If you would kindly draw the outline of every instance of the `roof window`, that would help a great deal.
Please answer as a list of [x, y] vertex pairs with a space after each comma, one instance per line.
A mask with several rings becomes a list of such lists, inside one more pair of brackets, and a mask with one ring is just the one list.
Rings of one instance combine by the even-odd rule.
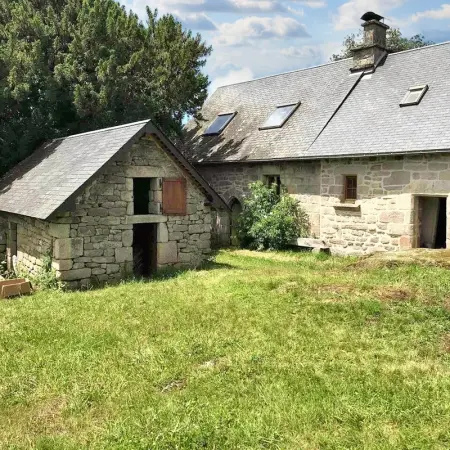
[[266, 121], [260, 128], [260, 130], [279, 128], [283, 127], [283, 126], [296, 110], [300, 104], [300, 102], [296, 103], [288, 104], [278, 106], [272, 113]]
[[401, 107], [407, 106], [418, 105], [421, 101], [428, 89], [428, 85], [421, 85], [423, 86], [418, 86], [410, 88], [408, 91], [400, 104]]
[[204, 133], [204, 135], [219, 135], [229, 124], [235, 116], [237, 112], [233, 112], [231, 113], [227, 113], [219, 114], [217, 117], [210, 125]]

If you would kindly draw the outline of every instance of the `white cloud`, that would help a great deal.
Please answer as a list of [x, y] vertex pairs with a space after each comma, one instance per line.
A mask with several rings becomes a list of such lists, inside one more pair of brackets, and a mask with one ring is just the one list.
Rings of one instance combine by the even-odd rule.
[[242, 45], [247, 43], [251, 40], [267, 39], [274, 38], [285, 38], [289, 37], [293, 38], [306, 37], [310, 36], [303, 25], [293, 18], [277, 16], [273, 17], [261, 17], [251, 16], [243, 18], [231, 23], [224, 23], [219, 25], [219, 35], [215, 37], [215, 43], [219, 45]]
[[[223, 13], [256, 13], [279, 12], [285, 12], [286, 9], [279, 0], [153, 0], [150, 8], [157, 8], [164, 13], [170, 12], [180, 14], [183, 12], [188, 13], [222, 12]], [[148, 0], [131, 0], [132, 8], [137, 11], [143, 11], [148, 4]]]
[[247, 81], [254, 79], [254, 73], [250, 68], [246, 67], [245, 68], [237, 69], [230, 70], [227, 74], [223, 76], [217, 77], [213, 80], [209, 88], [209, 93], [214, 93], [217, 88], [219, 87], [237, 83]]
[[334, 18], [334, 26], [336, 30], [343, 30], [352, 29], [358, 27], [361, 23], [360, 17], [367, 11], [373, 11], [382, 15], [397, 7], [401, 6], [406, 0], [350, 0], [338, 7], [338, 13]]
[[440, 8], [440, 9], [429, 10], [421, 12], [419, 12], [411, 16], [412, 21], [416, 22], [422, 19], [427, 19], [425, 18], [434, 19], [449, 19], [450, 17], [450, 4], [442, 4]]
[[177, 16], [178, 18], [183, 24], [186, 28], [205, 31], [209, 31], [216, 30], [217, 27], [211, 19], [205, 14], [187, 14], [189, 15]]
[[296, 47], [292, 46], [287, 48], [282, 49], [281, 52], [284, 56], [291, 58], [297, 58], [295, 59], [305, 60], [309, 62], [319, 59], [323, 58], [323, 52], [320, 46], [306, 46]]
[[293, 1], [301, 4], [311, 8], [324, 8], [327, 6], [327, 2], [323, 0], [291, 0]]

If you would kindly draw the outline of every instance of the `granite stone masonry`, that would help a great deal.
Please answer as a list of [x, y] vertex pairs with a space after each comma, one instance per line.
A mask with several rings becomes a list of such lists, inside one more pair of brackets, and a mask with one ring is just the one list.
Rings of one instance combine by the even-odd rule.
[[[43, 266], [46, 259], [50, 260], [58, 278], [70, 288], [78, 288], [107, 283], [114, 283], [135, 273], [134, 246], [134, 226], [150, 224], [154, 233], [149, 231], [145, 238], [149, 242], [139, 242], [138, 246], [153, 246], [156, 257], [156, 270], [168, 267], [179, 268], [195, 268], [210, 255], [211, 249], [212, 206], [202, 186], [195, 177], [190, 176], [173, 154], [167, 152], [160, 141], [150, 134], [146, 134], [111, 159], [92, 177], [57, 211], [45, 220], [18, 214], [3, 212], [0, 217], [0, 260], [7, 259], [9, 269], [21, 269], [35, 276]], [[183, 205], [183, 215], [163, 214], [164, 180], [184, 180], [181, 201]], [[148, 214], [135, 214], [135, 179], [143, 179], [148, 188]]]
[[[447, 198], [447, 247], [450, 246], [450, 218], [448, 214], [450, 210], [448, 199], [450, 192], [450, 154], [430, 154], [417, 156], [377, 157], [341, 160], [323, 160], [321, 172], [321, 214], [320, 237], [329, 244], [335, 253], [348, 254], [364, 254], [379, 251], [391, 251], [416, 247], [418, 243], [418, 198], [424, 196], [443, 197]], [[352, 205], [343, 201], [344, 175], [357, 175], [358, 191], [357, 199]]]
[[301, 206], [307, 213], [310, 219], [312, 236], [318, 236], [320, 232], [320, 170], [321, 166], [319, 161], [291, 162], [259, 164], [255, 163], [249, 164], [235, 164], [231, 163], [220, 165], [198, 165], [197, 168], [204, 177], [231, 207], [234, 200], [238, 200], [242, 204], [244, 197], [249, 193], [248, 184], [257, 181], [267, 181], [266, 177], [275, 175], [280, 176], [282, 186], [293, 196], [298, 200]]
[[[391, 251], [419, 247], [419, 208], [418, 199], [422, 197], [450, 197], [450, 154], [433, 154], [338, 159], [325, 159], [313, 162], [258, 163], [210, 165], [197, 165], [198, 169], [231, 206], [235, 198], [241, 202], [248, 192], [248, 184], [257, 180], [264, 180], [266, 175], [280, 175], [282, 184], [300, 203], [309, 216], [311, 224], [311, 237], [318, 238], [336, 254], [351, 255], [367, 254], [378, 251]], [[344, 201], [344, 181], [346, 175], [357, 176], [357, 199], [353, 201]], [[447, 246], [450, 247], [450, 204], [447, 199]]]
[[7, 221], [1, 217], [0, 218], [0, 262], [4, 261], [6, 257], [6, 245], [7, 225]]
[[[157, 256], [158, 268], [171, 266], [175, 268], [195, 267], [209, 255], [211, 248], [211, 208], [205, 205], [205, 196], [191, 180], [187, 180], [187, 216], [167, 216], [157, 213], [161, 210], [162, 193], [159, 180], [166, 178], [179, 178], [184, 176], [180, 169], [158, 146], [157, 142], [150, 138], [144, 138], [121, 158], [110, 162], [102, 174], [84, 188], [82, 193], [76, 198], [74, 210], [60, 215], [50, 227], [50, 233], [54, 239], [53, 256], [53, 266], [61, 280], [72, 287], [115, 282], [133, 273], [133, 225], [140, 223], [157, 223]], [[152, 178], [150, 198], [158, 205], [152, 205], [151, 214], [147, 216], [134, 216], [133, 187], [133, 178]]]

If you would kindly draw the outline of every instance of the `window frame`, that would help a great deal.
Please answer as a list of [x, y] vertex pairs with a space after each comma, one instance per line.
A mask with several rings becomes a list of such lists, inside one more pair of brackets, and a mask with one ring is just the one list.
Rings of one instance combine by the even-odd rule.
[[[278, 174], [266, 174], [268, 175], [264, 175], [265, 184], [270, 187], [274, 184], [276, 184], [277, 188], [276, 189], [277, 195], [281, 195], [282, 187], [281, 176]], [[270, 179], [274, 179], [275, 180], [271, 183], [270, 184]]]
[[268, 130], [282, 128], [285, 124], [292, 116], [297, 110], [301, 104], [300, 100], [299, 102], [281, 104], [276, 106], [275, 108], [266, 119], [265, 123], [267, 123], [272, 116], [278, 109], [283, 108], [290, 106], [294, 106], [292, 110], [284, 120], [278, 125], [264, 126], [264, 124], [258, 128], [260, 131], [264, 130]]
[[[344, 192], [343, 194], [345, 203], [346, 202], [354, 202], [357, 200], [358, 194], [358, 176], [356, 175], [344, 175]], [[355, 181], [355, 187], [349, 187], [349, 180], [351, 179]], [[353, 192], [354, 189], [354, 198], [348, 195], [350, 188]]]
[[[221, 134], [228, 126], [235, 117], [237, 114], [236, 110], [233, 112], [229, 112], [221, 113], [217, 114], [216, 118], [210, 123], [203, 134], [203, 136], [217, 136]], [[208, 131], [217, 120], [218, 118], [223, 116], [230, 116], [230, 117], [227, 121], [218, 131], [214, 132], [208, 132]]]
[[[424, 84], [426, 85], [422, 85], [410, 87], [400, 103], [400, 107], [403, 107], [416, 105], [420, 104], [423, 98], [427, 92], [429, 88], [428, 84]], [[421, 91], [419, 97], [416, 101], [408, 101], [408, 99], [412, 92], [416, 92], [414, 91]]]

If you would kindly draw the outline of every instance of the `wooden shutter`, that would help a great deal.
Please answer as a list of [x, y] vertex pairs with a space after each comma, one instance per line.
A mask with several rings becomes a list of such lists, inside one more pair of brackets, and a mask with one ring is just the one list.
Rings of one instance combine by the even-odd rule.
[[187, 192], [186, 191], [186, 180], [183, 178], [179, 179], [163, 179], [163, 215], [186, 215]]

